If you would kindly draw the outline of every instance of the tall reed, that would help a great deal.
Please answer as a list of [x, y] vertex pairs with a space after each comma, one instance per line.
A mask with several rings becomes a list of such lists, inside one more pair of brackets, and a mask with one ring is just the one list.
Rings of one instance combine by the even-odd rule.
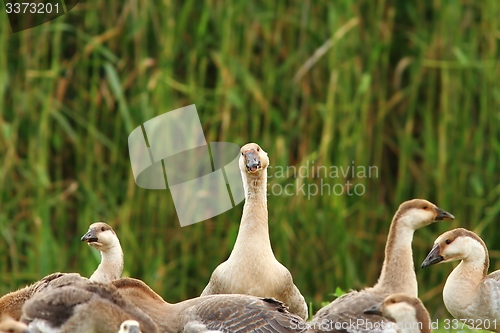
[[[306, 167], [310, 177], [270, 177], [270, 191], [292, 183], [293, 195], [269, 195], [270, 234], [276, 257], [290, 269], [299, 288], [316, 310], [339, 287], [345, 290], [374, 284], [378, 276], [391, 217], [402, 200], [423, 196], [456, 215], [456, 221], [436, 224], [417, 232], [413, 244], [421, 297], [435, 315], [447, 316], [440, 295], [449, 267], [439, 266], [422, 272], [418, 267], [438, 234], [459, 225], [479, 232], [489, 246], [493, 268], [499, 268], [495, 223], [500, 209], [500, 163], [499, 6], [498, 1], [357, 1], [225, 2], [216, 0], [175, 2], [105, 1], [88, 0], [53, 22], [12, 35], [6, 16], [0, 22], [0, 157], [0, 293], [5, 293], [54, 271], [74, 271], [89, 276], [98, 263], [99, 255], [78, 240], [92, 222], [104, 219], [117, 230], [125, 251], [125, 275], [141, 278], [172, 303], [200, 294], [214, 268], [230, 254], [237, 233], [242, 205], [207, 221], [181, 229], [169, 191], [139, 189], [133, 181], [128, 153], [127, 138], [132, 129], [153, 117], [186, 105], [196, 104], [207, 141], [258, 142], [269, 154], [273, 168]], [[377, 170], [370, 177], [312, 173], [319, 170], [354, 167]], [[357, 185], [365, 190], [362, 195], [347, 195]], [[325, 192], [309, 196], [316, 186]]]

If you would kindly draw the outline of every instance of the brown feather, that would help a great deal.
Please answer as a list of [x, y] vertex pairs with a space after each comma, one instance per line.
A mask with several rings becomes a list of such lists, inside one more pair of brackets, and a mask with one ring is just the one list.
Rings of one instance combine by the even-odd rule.
[[35, 295], [25, 303], [21, 320], [26, 323], [44, 321], [51, 327], [60, 329], [62, 333], [116, 333], [122, 322], [128, 319], [137, 320], [140, 324], [143, 333], [157, 333], [158, 329], [150, 317], [123, 298], [114, 286], [86, 281], [80, 281], [50, 289]]

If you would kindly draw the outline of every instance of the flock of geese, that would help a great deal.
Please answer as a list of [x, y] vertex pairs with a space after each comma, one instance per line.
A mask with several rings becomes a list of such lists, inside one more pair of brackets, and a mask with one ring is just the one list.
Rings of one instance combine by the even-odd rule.
[[[124, 262], [122, 249], [117, 235], [110, 226], [102, 222], [93, 223], [81, 239], [101, 252], [101, 263], [88, 280], [76, 273], [53, 273], [28, 286], [9, 293], [0, 298], [0, 332], [25, 333], [132, 333], [271, 332], [390, 332], [411, 333], [430, 332], [430, 316], [418, 297], [418, 289], [411, 245], [415, 230], [437, 221], [454, 219], [453, 215], [422, 199], [415, 199], [401, 203], [391, 222], [385, 249], [385, 256], [379, 279], [373, 287], [347, 293], [320, 309], [309, 322], [307, 303], [294, 283], [290, 272], [274, 256], [269, 237], [266, 186], [269, 161], [267, 153], [253, 142], [242, 147], [239, 162], [246, 198], [237, 239], [230, 257], [215, 269], [206, 287], [199, 297], [173, 304], [167, 302], [140, 279], [121, 278]], [[447, 232], [438, 237], [421, 267], [458, 260], [462, 261], [448, 277], [443, 292], [445, 306], [456, 319], [473, 319], [476, 327], [500, 332], [500, 270], [488, 275], [489, 259], [486, 246], [479, 236], [469, 230], [459, 228]]]

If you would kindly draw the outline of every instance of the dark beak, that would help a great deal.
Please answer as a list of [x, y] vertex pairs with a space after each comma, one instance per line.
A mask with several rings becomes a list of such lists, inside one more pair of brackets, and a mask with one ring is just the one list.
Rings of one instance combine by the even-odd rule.
[[245, 162], [247, 170], [247, 172], [255, 172], [260, 169], [260, 162], [259, 157], [256, 151], [252, 149], [244, 153], [245, 157]]
[[135, 326], [131, 326], [129, 330], [129, 333], [140, 333], [140, 331], [139, 327]]
[[444, 260], [444, 259], [440, 254], [440, 249], [439, 244], [435, 244], [434, 246], [427, 256], [420, 267], [425, 268], [431, 265], [436, 264]]
[[380, 303], [375, 305], [370, 308], [367, 309], [363, 312], [366, 314], [378, 315], [382, 316], [381, 308], [382, 304]]
[[96, 233], [96, 229], [95, 228], [90, 228], [86, 234], [82, 236], [81, 241], [87, 242], [88, 243], [93, 242], [97, 242], [98, 240]]
[[437, 207], [436, 208], [437, 215], [435, 219], [436, 221], [443, 220], [453, 220], [454, 218], [454, 216], [448, 212], [445, 211]]

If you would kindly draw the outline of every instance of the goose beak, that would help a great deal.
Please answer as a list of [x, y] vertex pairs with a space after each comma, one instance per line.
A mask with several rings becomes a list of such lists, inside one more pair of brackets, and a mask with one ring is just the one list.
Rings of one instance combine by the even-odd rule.
[[383, 303], [379, 303], [369, 308], [364, 311], [365, 314], [379, 315], [382, 316], [381, 308], [382, 304]]
[[437, 214], [435, 219], [436, 221], [443, 220], [453, 220], [454, 218], [454, 216], [450, 213], [443, 210], [437, 207], [436, 208], [436, 212]]
[[98, 240], [96, 233], [96, 229], [95, 228], [90, 228], [86, 234], [82, 236], [81, 241], [87, 242], [88, 243], [97, 242]]
[[129, 331], [129, 333], [141, 333], [140, 329], [138, 328], [140, 327], [134, 326], [130, 326]]
[[444, 259], [440, 254], [440, 249], [439, 244], [435, 244], [434, 246], [427, 256], [420, 267], [425, 268], [431, 265], [436, 264], [443, 261]]
[[252, 150], [249, 150], [244, 153], [246, 168], [248, 173], [254, 173], [261, 169], [261, 165], [258, 154], [257, 153], [254, 149], [250, 149]]

